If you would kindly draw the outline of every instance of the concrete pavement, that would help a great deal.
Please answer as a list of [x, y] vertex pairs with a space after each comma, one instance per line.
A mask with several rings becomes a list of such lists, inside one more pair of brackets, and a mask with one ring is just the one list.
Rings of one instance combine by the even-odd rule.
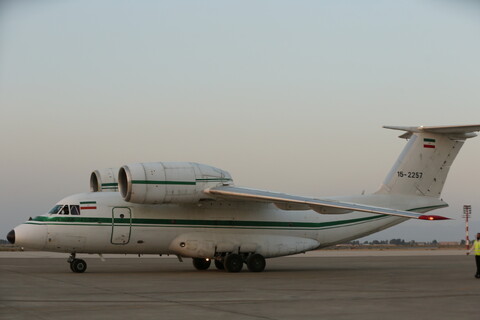
[[0, 319], [190, 319], [194, 318], [217, 319], [457, 319], [479, 319], [480, 281], [474, 278], [474, 258], [456, 254], [454, 255], [370, 256], [345, 256], [333, 257], [311, 256], [268, 259], [266, 273], [251, 273], [245, 270], [237, 274], [218, 271], [212, 266], [208, 271], [195, 271], [189, 258], [181, 264], [177, 259], [149, 258], [128, 259], [114, 258], [103, 262], [93, 256], [87, 257], [88, 268], [85, 274], [75, 274], [71, 272], [65, 258], [30, 258], [0, 257]]

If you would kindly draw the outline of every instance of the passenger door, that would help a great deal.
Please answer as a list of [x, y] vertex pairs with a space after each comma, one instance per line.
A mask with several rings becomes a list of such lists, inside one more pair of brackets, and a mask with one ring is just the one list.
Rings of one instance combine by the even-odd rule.
[[112, 210], [112, 226], [111, 243], [117, 245], [124, 245], [129, 243], [131, 232], [131, 209], [127, 207], [114, 207]]

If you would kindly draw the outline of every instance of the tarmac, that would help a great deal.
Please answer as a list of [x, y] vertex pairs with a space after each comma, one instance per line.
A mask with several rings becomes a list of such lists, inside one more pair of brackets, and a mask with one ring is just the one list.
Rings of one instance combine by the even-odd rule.
[[235, 274], [216, 270], [213, 266], [207, 271], [195, 271], [189, 258], [180, 263], [175, 257], [144, 256], [126, 259], [118, 256], [107, 256], [106, 262], [93, 255], [86, 255], [87, 271], [82, 274], [72, 273], [66, 261], [68, 255], [30, 252], [0, 252], [0, 319], [197, 319], [427, 319], [479, 319], [480, 279], [474, 279], [474, 257], [466, 256], [464, 251], [371, 251], [359, 252], [344, 250], [340, 252], [320, 251], [298, 256], [268, 259], [266, 272], [252, 273], [245, 270]]

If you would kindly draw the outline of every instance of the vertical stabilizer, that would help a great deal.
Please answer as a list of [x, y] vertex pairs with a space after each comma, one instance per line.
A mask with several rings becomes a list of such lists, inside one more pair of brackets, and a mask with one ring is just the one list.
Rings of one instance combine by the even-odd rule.
[[386, 126], [383, 128], [406, 131], [400, 138], [406, 138], [408, 142], [380, 188], [376, 193], [379, 194], [402, 194], [409, 195], [426, 196], [439, 198], [446, 180], [449, 170], [454, 160], [464, 143], [466, 139], [471, 138], [476, 136], [475, 131], [480, 131], [480, 125], [471, 125], [467, 126], [414, 127], [398, 127]]

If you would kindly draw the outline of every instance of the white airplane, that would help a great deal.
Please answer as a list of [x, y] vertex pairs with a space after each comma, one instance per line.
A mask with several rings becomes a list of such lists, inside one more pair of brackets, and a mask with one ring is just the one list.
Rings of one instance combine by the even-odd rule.
[[379, 189], [374, 194], [324, 198], [310, 198], [234, 186], [231, 176], [226, 171], [202, 164], [187, 162], [162, 162], [125, 165], [118, 170], [110, 169], [92, 172], [90, 184], [92, 192], [73, 195], [60, 200], [49, 213], [32, 218], [10, 231], [7, 236], [9, 242], [29, 249], [70, 253], [69, 261], [72, 272], [83, 273], [88, 266], [84, 260], [75, 258], [77, 253], [102, 254], [174, 254], [182, 261], [182, 257], [191, 257], [195, 268], [201, 270], [208, 269], [213, 259], [216, 268], [232, 272], [240, 272], [245, 262], [249, 271], [258, 272], [265, 270], [265, 259], [301, 253], [342, 243], [374, 233], [410, 219], [433, 220], [449, 219], [441, 216], [424, 214], [429, 211], [449, 206], [439, 198], [450, 167], [466, 139], [475, 137], [480, 125], [459, 126], [407, 127], [387, 126], [383, 128], [405, 131], [400, 137], [409, 141]]

